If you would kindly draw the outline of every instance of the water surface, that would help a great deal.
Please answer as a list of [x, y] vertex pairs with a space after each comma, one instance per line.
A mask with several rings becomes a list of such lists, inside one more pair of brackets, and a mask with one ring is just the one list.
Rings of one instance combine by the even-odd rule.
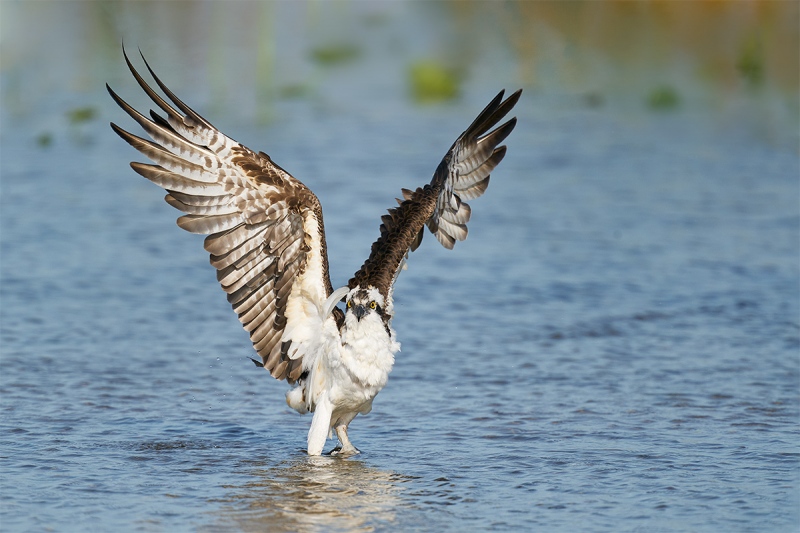
[[[485, 196], [474, 201], [469, 239], [447, 252], [428, 234], [396, 285], [396, 329], [402, 348], [388, 385], [375, 401], [373, 413], [352, 423], [350, 436], [363, 453], [350, 459], [306, 456], [303, 449], [310, 418], [297, 415], [283, 403], [284, 386], [251, 364], [252, 348], [217, 286], [200, 238], [179, 230], [160, 190], [133, 173], [126, 163], [141, 158], [106, 127], [109, 120], [134, 127], [102, 91], [105, 80], [136, 105], [146, 100], [126, 73], [115, 41], [103, 63], [52, 63], [56, 73], [82, 70], [91, 87], [53, 91], [28, 110], [8, 104], [20, 76], [44, 80], [32, 63], [3, 80], [0, 236], [2, 393], [0, 511], [3, 531], [181, 531], [523, 531], [796, 531], [800, 517], [799, 421], [800, 350], [798, 155], [790, 137], [766, 135], [730, 112], [625, 110], [585, 105], [583, 100], [526, 86], [507, 155]], [[151, 63], [186, 101], [235, 138], [264, 151], [312, 188], [324, 204], [334, 286], [342, 285], [361, 264], [378, 232], [379, 217], [403, 188], [425, 184], [451, 142], [500, 87], [517, 88], [517, 78], [472, 75], [456, 101], [422, 107], [409, 99], [392, 63], [391, 39], [374, 38], [379, 51], [327, 72], [309, 96], [270, 100], [266, 118], [231, 109], [230, 101], [250, 102], [249, 84], [227, 84], [222, 105], [178, 58], [192, 53], [155, 38], [133, 44], [152, 51]], [[66, 113], [88, 106], [96, 115], [70, 123]]]

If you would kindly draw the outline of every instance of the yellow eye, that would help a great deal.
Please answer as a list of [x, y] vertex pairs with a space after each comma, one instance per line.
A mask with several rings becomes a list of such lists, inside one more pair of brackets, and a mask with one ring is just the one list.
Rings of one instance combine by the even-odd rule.
[[370, 304], [370, 309], [376, 309], [376, 303], [375, 301], [371, 301]]
[[346, 305], [346, 309], [347, 307], [348, 309], [352, 307], [352, 305], [351, 301], [347, 301]]

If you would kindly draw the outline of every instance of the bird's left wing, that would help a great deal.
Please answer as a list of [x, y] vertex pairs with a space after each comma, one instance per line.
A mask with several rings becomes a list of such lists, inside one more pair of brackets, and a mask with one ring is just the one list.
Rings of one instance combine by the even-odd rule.
[[472, 211], [465, 201], [480, 197], [488, 187], [491, 172], [505, 156], [506, 146], [500, 145], [516, 126], [516, 117], [495, 128], [497, 124], [505, 117], [518, 101], [521, 93], [521, 88], [503, 101], [504, 91], [500, 91], [453, 144], [438, 166], [430, 183], [413, 191], [403, 189], [404, 200], [398, 200], [399, 206], [391, 209], [382, 218], [379, 238], [372, 246], [370, 256], [349, 283], [350, 287], [371, 285], [379, 289], [386, 299], [410, 251], [415, 251], [420, 244], [426, 225], [444, 247], [452, 249], [456, 241], [467, 237], [467, 224]]
[[153, 78], [172, 103], [168, 103], [145, 82], [125, 55], [127, 65], [141, 87], [166, 116], [151, 111], [148, 119], [107, 88], [115, 102], [144, 129], [154, 142], [136, 136], [111, 123], [114, 132], [157, 164], [130, 163], [136, 172], [168, 191], [165, 201], [187, 214], [178, 218], [178, 225], [189, 232], [207, 234], [204, 246], [211, 255], [211, 263], [217, 270], [217, 278], [263, 361], [262, 365], [277, 379], [297, 380], [304, 370], [303, 358], [313, 350], [321, 327], [326, 300], [332, 294], [321, 207], [317, 198], [308, 188], [277, 165], [263, 152], [256, 153], [226, 136], [175, 96], [146, 65]]

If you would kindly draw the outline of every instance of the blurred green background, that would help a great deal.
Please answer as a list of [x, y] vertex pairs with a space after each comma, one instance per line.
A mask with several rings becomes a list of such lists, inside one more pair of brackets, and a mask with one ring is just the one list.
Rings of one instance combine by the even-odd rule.
[[[120, 43], [153, 57], [175, 87], [196, 87], [206, 100], [202, 103], [234, 118], [263, 124], [275, 119], [272, 104], [279, 100], [306, 99], [325, 105], [336, 101], [336, 91], [357, 91], [374, 100], [377, 90], [392, 98], [408, 98], [423, 105], [455, 100], [480, 91], [483, 99], [497, 88], [521, 86], [556, 99], [554, 105], [587, 106], [622, 111], [713, 113], [772, 142], [797, 144], [800, 3], [796, 1], [701, 1], [697, 2], [597, 1], [520, 1], [370, 2], [350, 0], [292, 2], [9, 1], [2, 0], [0, 7], [0, 53], [3, 115], [26, 119], [38, 144], [46, 147], [73, 125], [98, 119], [100, 111], [94, 98], [106, 80], [116, 86], [127, 74], [121, 64]], [[33, 117], [45, 109], [50, 117]]]

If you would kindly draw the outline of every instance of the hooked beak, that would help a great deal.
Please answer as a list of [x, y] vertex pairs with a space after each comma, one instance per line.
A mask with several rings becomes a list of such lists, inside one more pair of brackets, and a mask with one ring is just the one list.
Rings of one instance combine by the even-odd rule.
[[356, 319], [360, 321], [361, 318], [366, 315], [367, 311], [366, 307], [363, 305], [359, 304], [354, 307], [353, 311], [355, 315]]

